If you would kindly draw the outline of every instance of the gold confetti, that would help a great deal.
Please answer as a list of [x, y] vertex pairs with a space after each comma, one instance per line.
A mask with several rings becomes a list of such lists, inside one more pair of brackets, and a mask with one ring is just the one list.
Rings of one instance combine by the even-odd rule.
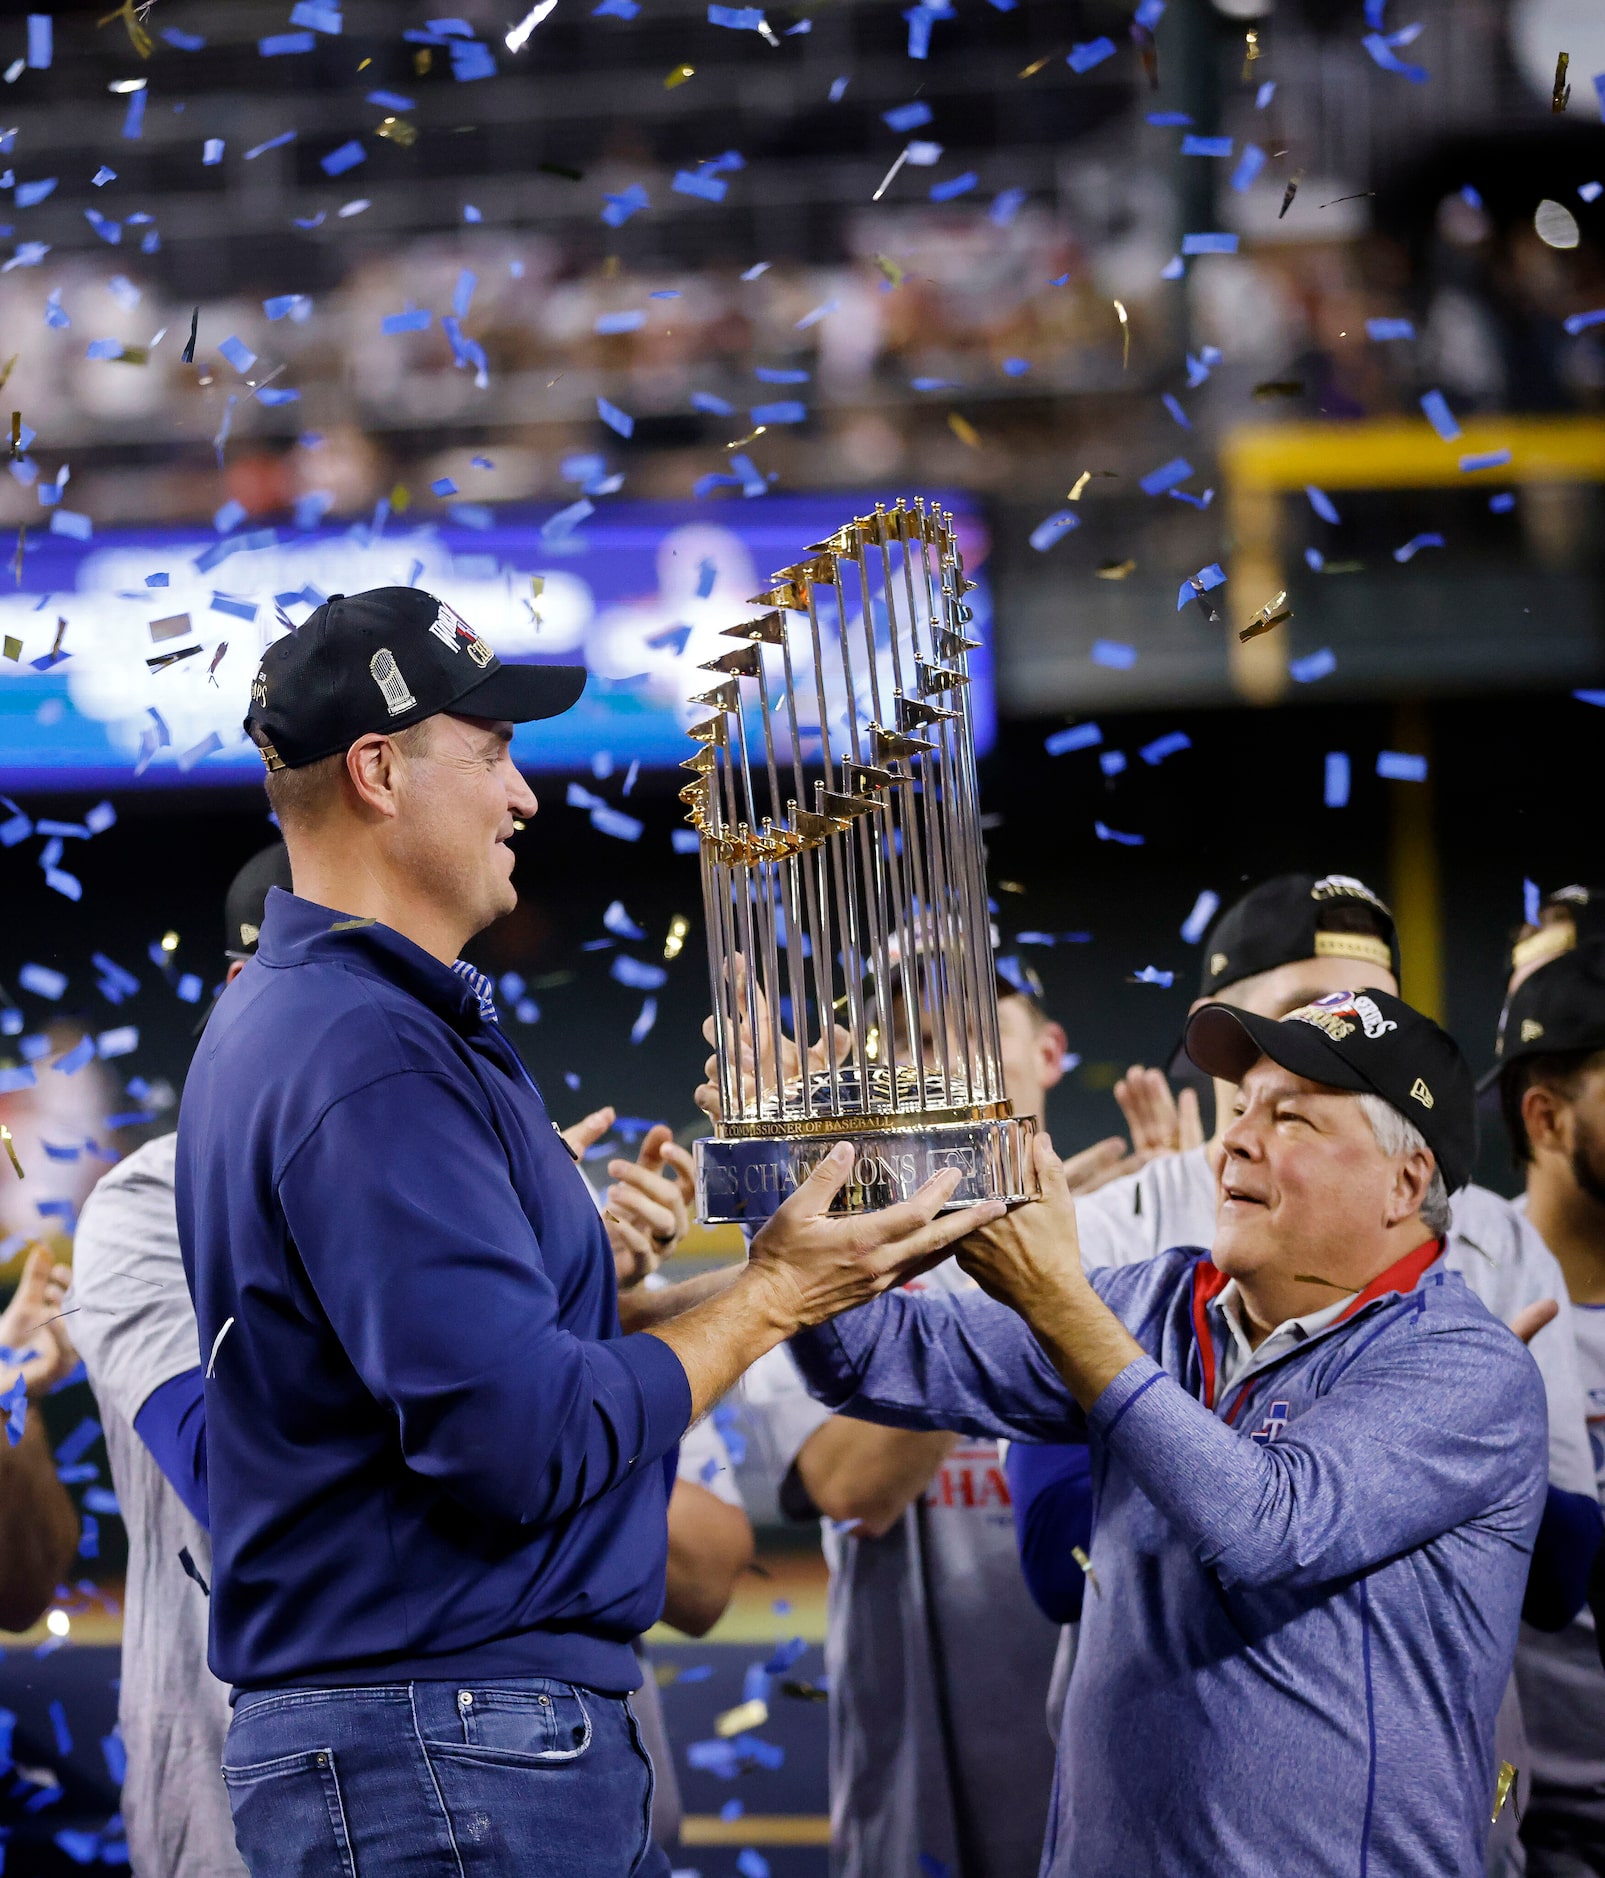
[[1249, 29], [1246, 33], [1245, 58], [1241, 76], [1244, 83], [1250, 82], [1252, 77], [1252, 65], [1262, 57], [1257, 30]]
[[148, 349], [143, 347], [125, 346], [107, 362], [120, 362], [143, 367], [148, 363]]
[[51, 648], [50, 657], [53, 662], [61, 653], [64, 636], [68, 626], [68, 620], [63, 616], [58, 616], [55, 637]]
[[896, 262], [886, 255], [878, 253], [874, 256], [875, 263], [894, 290], [901, 285], [905, 276], [905, 270]]
[[1072, 1548], [1072, 1558], [1084, 1573], [1095, 1594], [1101, 1597], [1101, 1588], [1087, 1552], [1079, 1545]]
[[1018, 75], [1020, 79], [1030, 78], [1040, 71], [1052, 60], [1057, 56], [1057, 49], [1047, 54], [1043, 55], [1029, 64]]
[[17, 460], [21, 453], [21, 441], [20, 437], [21, 419], [21, 411], [12, 411], [10, 453], [12, 460]]
[[781, 1693], [789, 1697], [819, 1703], [829, 1702], [828, 1691], [807, 1680], [787, 1678], [780, 1683]]
[[1517, 1768], [1508, 1761], [1503, 1761], [1499, 1768], [1494, 1799], [1491, 1823], [1497, 1823], [1507, 1800], [1511, 1798], [1515, 1819], [1520, 1820], [1519, 1801], [1513, 1798], [1518, 1777]]
[[366, 69], [372, 64], [372, 57], [366, 57], [358, 64], [357, 73], [359, 74]]
[[124, 20], [130, 40], [139, 57], [148, 58], [153, 48], [153, 39], [142, 23], [144, 14], [148, 11], [152, 0], [142, 0], [142, 4], [135, 6], [135, 0], [122, 0], [122, 4], [97, 22], [97, 30], [119, 18]]
[[759, 425], [755, 430], [746, 436], [730, 442], [724, 446], [727, 451], [741, 448], [766, 433], [767, 426]]
[[1084, 490], [1092, 478], [1092, 472], [1084, 469], [1068, 493], [1067, 500], [1074, 502], [1079, 501]]
[[675, 915], [671, 921], [663, 951], [664, 961], [672, 961], [678, 957], [683, 947], [685, 939], [689, 931], [689, 922], [684, 915]]
[[513, 826], [515, 832], [522, 832], [527, 824], [523, 821], [514, 817]]
[[695, 76], [695, 68], [688, 64], [682, 64], [673, 69], [663, 80], [665, 90], [676, 88]]
[[1569, 62], [1569, 54], [1562, 50], [1558, 56], [1552, 95], [1552, 114], [1560, 114], [1566, 110], [1570, 95], [1570, 86], [1566, 79]]
[[412, 500], [410, 490], [406, 485], [398, 482], [392, 489], [389, 499], [393, 512], [400, 514], [405, 513], [410, 506]]
[[219, 643], [208, 670], [208, 677], [215, 686], [215, 674], [228, 650], [228, 643], [225, 639]]
[[20, 661], [23, 645], [21, 639], [11, 635], [5, 635], [3, 643], [3, 656], [14, 663]]
[[1121, 561], [1107, 560], [1101, 563], [1095, 571], [1095, 577], [1107, 580], [1123, 580], [1136, 570], [1136, 560], [1128, 559]]
[[1256, 399], [1267, 400], [1277, 398], [1290, 398], [1302, 395], [1306, 389], [1304, 380], [1269, 380], [1256, 385], [1253, 389], [1253, 395]]
[[11, 373], [18, 361], [20, 354], [13, 354], [0, 371], [0, 389], [4, 388], [9, 379]]
[[1115, 298], [1113, 305], [1121, 325], [1123, 336], [1123, 372], [1129, 364], [1130, 329], [1127, 311], [1122, 301]]
[[329, 929], [330, 932], [342, 932], [355, 930], [374, 925], [377, 921], [372, 917], [359, 917], [353, 916], [333, 923]]
[[714, 1724], [715, 1733], [721, 1738], [729, 1739], [763, 1726], [767, 1721], [769, 1712], [767, 1702], [759, 1698], [752, 1698], [716, 1716]]
[[425, 46], [414, 51], [413, 58], [415, 73], [420, 76], [427, 74], [430, 70], [432, 65], [432, 50]]
[[545, 576], [533, 575], [531, 579], [531, 586], [533, 597], [539, 598], [544, 594]]
[[948, 426], [961, 443], [972, 449], [979, 449], [983, 447], [979, 434], [968, 420], [958, 413], [949, 413], [947, 420]]
[[180, 937], [176, 931], [170, 930], [162, 936], [160, 942], [161, 950], [170, 955], [176, 951], [180, 943]]
[[0, 1122], [0, 1141], [4, 1144], [7, 1154], [18, 1177], [25, 1178], [25, 1174], [16, 1150], [9, 1127]]
[[1278, 217], [1279, 220], [1285, 217], [1295, 198], [1303, 174], [1300, 170], [1287, 183]]
[[998, 891], [1024, 895], [1027, 890], [1023, 884], [1012, 880], [999, 880], [996, 885]]
[[16, 584], [20, 586], [26, 542], [26, 524], [19, 526], [17, 546], [13, 564], [13, 570]]
[[1282, 591], [1258, 610], [1249, 623], [1239, 631], [1239, 640], [1245, 642], [1294, 617], [1291, 609], [1285, 609], [1286, 592]]
[[376, 136], [394, 142], [398, 147], [409, 148], [416, 142], [418, 135], [416, 126], [404, 118], [388, 114], [376, 129]]

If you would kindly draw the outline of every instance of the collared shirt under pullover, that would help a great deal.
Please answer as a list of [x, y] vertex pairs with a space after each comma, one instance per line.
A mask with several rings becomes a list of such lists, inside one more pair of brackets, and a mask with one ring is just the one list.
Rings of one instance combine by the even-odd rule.
[[621, 1693], [640, 1681], [630, 1641], [658, 1618], [665, 1586], [665, 1457], [690, 1421], [690, 1386], [674, 1352], [652, 1335], [621, 1336], [612, 1255], [589, 1191], [520, 1060], [465, 979], [393, 930], [271, 890], [257, 954], [214, 1009], [190, 1072], [179, 1121], [178, 1227], [204, 1355], [213, 1566], [211, 1660], [215, 1673], [241, 1687], [544, 1675]]
[[890, 1294], [792, 1341], [808, 1385], [826, 1404], [883, 1424], [1048, 1443], [1089, 1440], [1097, 1514], [1080, 1644], [1066, 1707], [1044, 1878], [1233, 1872], [1241, 1878], [1459, 1878], [1480, 1870], [1492, 1805], [1494, 1718], [1511, 1669], [1526, 1572], [1545, 1493], [1545, 1397], [1532, 1356], [1441, 1264], [1431, 1243], [1378, 1277], [1336, 1322], [1217, 1393], [1218, 1335], [1205, 1306], [1227, 1281], [1206, 1255], [1185, 1247], [1089, 1280], [1144, 1350], [1083, 1415], [1022, 1318], [988, 1297]]

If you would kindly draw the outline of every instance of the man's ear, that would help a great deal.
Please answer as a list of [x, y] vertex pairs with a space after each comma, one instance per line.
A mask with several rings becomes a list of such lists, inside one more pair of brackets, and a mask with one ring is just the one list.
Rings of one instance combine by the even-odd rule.
[[1544, 1150], [1570, 1154], [1570, 1106], [1558, 1092], [1542, 1083], [1534, 1083], [1524, 1091], [1521, 1103], [1521, 1118], [1530, 1144], [1535, 1153]]
[[1034, 1043], [1039, 1060], [1038, 1080], [1044, 1093], [1058, 1084], [1064, 1075], [1064, 1058], [1068, 1048], [1068, 1038], [1063, 1028], [1057, 1022], [1049, 1021], [1041, 1026]]
[[1397, 1171], [1390, 1203], [1388, 1224], [1400, 1224], [1420, 1211], [1429, 1191], [1435, 1164], [1430, 1152], [1424, 1149], [1416, 1149], [1403, 1158]]
[[230, 960], [224, 979], [225, 986], [232, 983], [235, 979], [244, 969], [246, 961], [238, 959]]
[[379, 732], [361, 737], [348, 748], [345, 760], [346, 775], [360, 807], [369, 813], [392, 819], [398, 812], [395, 789], [396, 781], [397, 752], [390, 738]]

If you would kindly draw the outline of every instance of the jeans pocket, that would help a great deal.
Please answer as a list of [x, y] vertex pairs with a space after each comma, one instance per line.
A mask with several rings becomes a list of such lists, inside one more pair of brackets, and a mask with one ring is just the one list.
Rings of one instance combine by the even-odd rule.
[[238, 1848], [252, 1874], [272, 1874], [272, 1878], [357, 1878], [332, 1748], [315, 1748], [244, 1766], [223, 1765]]
[[465, 1744], [511, 1760], [544, 1765], [570, 1763], [580, 1759], [592, 1745], [592, 1721], [579, 1690], [571, 1685], [555, 1681], [532, 1681], [521, 1687], [489, 1686], [459, 1688], [455, 1699]]

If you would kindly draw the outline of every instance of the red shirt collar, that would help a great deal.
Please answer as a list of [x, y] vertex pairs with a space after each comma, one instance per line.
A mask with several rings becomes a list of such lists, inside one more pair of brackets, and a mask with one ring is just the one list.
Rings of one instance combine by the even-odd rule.
[[[1442, 1254], [1445, 1242], [1435, 1237], [1423, 1243], [1374, 1278], [1350, 1302], [1333, 1324], [1343, 1323], [1369, 1303], [1392, 1292], [1404, 1294], [1414, 1290], [1426, 1272]], [[1229, 1277], [1207, 1257], [1195, 1263], [1193, 1275], [1192, 1317], [1203, 1370], [1205, 1406], [1215, 1407], [1216, 1357], [1213, 1337], [1207, 1322], [1206, 1307], [1230, 1282]]]

